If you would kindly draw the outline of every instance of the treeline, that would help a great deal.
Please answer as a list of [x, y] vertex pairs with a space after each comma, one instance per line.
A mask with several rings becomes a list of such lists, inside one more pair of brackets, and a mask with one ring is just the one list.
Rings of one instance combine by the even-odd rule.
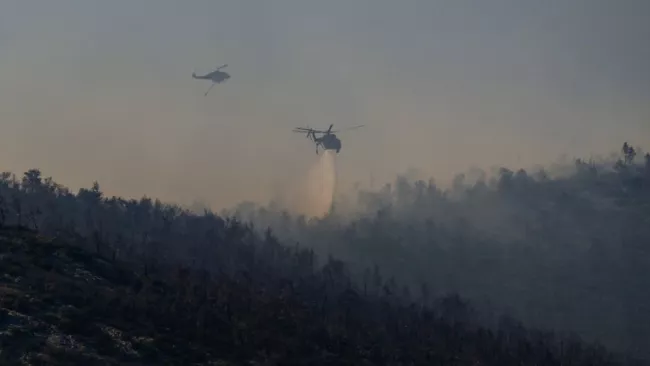
[[481, 310], [481, 320], [494, 324], [498, 319], [490, 314], [507, 312], [532, 326], [576, 333], [588, 339], [601, 341], [614, 348], [649, 358], [650, 322], [650, 278], [646, 273], [650, 267], [650, 154], [639, 153], [640, 149], [625, 143], [616, 160], [576, 160], [573, 165], [532, 172], [503, 168], [494, 176], [475, 171], [457, 176], [452, 187], [443, 190], [432, 181], [410, 181], [402, 177], [376, 191], [357, 191], [356, 204], [359, 211], [353, 215], [334, 213], [322, 219], [312, 219], [292, 215], [272, 207], [243, 204], [225, 213], [254, 223], [259, 227], [272, 227], [277, 235], [284, 241], [307, 243], [320, 254], [330, 254], [346, 261], [361, 281], [369, 276], [363, 270], [377, 263], [386, 274], [415, 289], [427, 282], [436, 293], [460, 292]]
[[[250, 365], [576, 365], [592, 366], [624, 364], [603, 348], [584, 344], [578, 340], [557, 338], [553, 334], [531, 331], [506, 318], [498, 331], [481, 328], [472, 323], [466, 304], [455, 296], [446, 297], [432, 306], [399, 303], [387, 287], [375, 295], [356, 289], [342, 271], [341, 262], [331, 261], [321, 269], [310, 268], [311, 259], [299, 257], [295, 251], [287, 250], [287, 266], [303, 267], [302, 274], [282, 275], [269, 271], [264, 257], [252, 255], [249, 244], [238, 234], [231, 242], [251, 255], [241, 265], [241, 269], [233, 274], [168, 265], [136, 270], [117, 261], [111, 263], [83, 249], [84, 238], [59, 237], [45, 241], [22, 229], [0, 228], [0, 265], [3, 269], [0, 315], [3, 330], [0, 334], [0, 363], [4, 364], [93, 365], [143, 364]], [[268, 238], [256, 244], [259, 251], [270, 253], [278, 249], [278, 243]], [[245, 233], [245, 228], [234, 225], [231, 232]]]
[[[146, 198], [131, 200], [104, 197], [98, 184], [74, 193], [32, 168], [20, 178], [5, 172], [0, 178], [0, 225], [27, 227], [49, 236], [74, 242], [111, 261], [130, 263], [148, 277], [176, 273], [187, 279], [187, 272], [194, 282], [181, 281], [168, 297], [158, 298], [156, 304], [168, 302], [167, 313], [156, 315], [177, 328], [194, 321], [198, 313], [204, 318], [241, 309], [256, 313], [266, 306], [275, 308], [265, 322], [280, 316], [285, 323], [268, 327], [279, 334], [293, 334], [292, 344], [309, 348], [309, 342], [315, 342], [332, 354], [359, 362], [363, 359], [383, 364], [390, 360], [404, 364], [437, 361], [441, 364], [580, 364], [588, 365], [611, 364], [612, 356], [599, 348], [564, 339], [555, 340], [549, 334], [532, 332], [503, 318], [496, 329], [482, 328], [466, 303], [455, 296], [435, 296], [454, 288], [444, 284], [445, 280], [456, 281], [456, 287], [462, 287], [463, 277], [448, 277], [455, 270], [475, 271], [488, 287], [501, 276], [514, 275], [525, 283], [527, 277], [504, 264], [522, 253], [532, 258], [530, 252], [538, 243], [529, 243], [513, 253], [502, 247], [509, 257], [494, 258], [489, 252], [496, 245], [502, 245], [499, 237], [487, 236], [462, 217], [462, 205], [473, 201], [451, 199], [448, 194], [431, 185], [400, 183], [397, 190], [387, 189], [378, 193], [366, 193], [394, 203], [379, 205], [375, 215], [344, 224], [333, 216], [320, 221], [293, 220], [287, 213], [282, 215], [287, 235], [296, 231], [309, 237], [299, 245], [284, 245], [267, 230], [261, 235], [253, 225], [209, 213], [195, 215], [177, 206]], [[465, 189], [467, 196], [522, 205], [522, 198], [532, 200], [528, 190], [538, 187], [583, 179], [579, 175], [560, 181], [535, 179], [519, 174], [510, 175], [504, 171], [495, 188], [479, 183]], [[358, 271], [331, 257], [320, 266], [312, 246], [319, 251], [325, 246], [365, 265], [366, 271]], [[626, 188], [644, 172], [630, 162], [602, 179], [617, 177]], [[205, 296], [206, 283], [216, 286], [235, 286], [226, 299], [216, 303]], [[407, 280], [414, 273], [418, 279], [404, 287], [392, 276], [381, 275], [376, 263], [386, 272]], [[472, 260], [467, 254], [479, 250], [489, 253], [481, 260]], [[523, 268], [534, 268], [542, 261], [536, 256], [536, 262], [517, 264]], [[516, 291], [510, 298], [517, 299], [516, 289], [503, 289], [495, 296], [508, 296], [508, 290]], [[279, 303], [265, 303], [264, 294], [268, 294]], [[234, 332], [232, 322], [218, 328]], [[299, 333], [300, 325], [307, 327], [309, 334]], [[139, 310], [152, 316], [152, 307]], [[576, 254], [575, 249], [567, 248], [565, 255]], [[626, 263], [625, 272], [638, 269]], [[456, 215], [442, 211], [455, 207]], [[439, 279], [431, 275], [431, 270], [441, 273]], [[438, 267], [446, 260], [450, 261], [447, 267]], [[549, 290], [533, 287], [532, 292]], [[175, 312], [183, 321], [173, 320]], [[212, 333], [207, 339], [224, 335]], [[255, 323], [245, 325], [250, 332]], [[193, 289], [193, 295], [182, 288]], [[376, 205], [376, 198], [367, 201]]]

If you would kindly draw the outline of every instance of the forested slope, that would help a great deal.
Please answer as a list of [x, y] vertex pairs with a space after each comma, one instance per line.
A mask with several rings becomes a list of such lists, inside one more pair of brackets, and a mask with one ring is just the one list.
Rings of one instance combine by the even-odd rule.
[[[433, 296], [428, 286], [406, 288], [377, 269], [368, 272], [365, 280], [357, 281], [348, 265], [336, 259], [321, 260], [307, 244], [285, 245], [268, 232], [260, 235], [252, 226], [209, 213], [197, 216], [177, 207], [148, 199], [134, 200], [104, 197], [97, 184], [75, 194], [50, 179], [43, 179], [39, 170], [30, 170], [20, 179], [4, 173], [0, 182], [0, 265], [3, 271], [0, 330], [3, 364], [67, 364], [73, 360], [79, 364], [158, 364], [162, 363], [237, 364], [254, 361], [260, 364], [376, 364], [505, 365], [536, 364], [589, 365], [614, 364], [614, 357], [601, 348], [550, 334], [531, 331], [504, 317], [497, 328], [487, 329], [479, 325], [469, 304], [456, 296]], [[376, 237], [388, 232], [388, 225]]]
[[[218, 270], [202, 271], [179, 265], [160, 265], [141, 268], [91, 253], [84, 237], [70, 235], [47, 239], [25, 228], [1, 228], [0, 233], [0, 267], [3, 273], [0, 285], [0, 362], [4, 364], [56, 365], [191, 364], [216, 365], [499, 365], [611, 365], [615, 359], [602, 348], [587, 346], [576, 340], [557, 340], [550, 334], [530, 332], [515, 324], [493, 331], [474, 326], [465, 312], [465, 304], [456, 297], [447, 297], [434, 309], [421, 303], [401, 304], [387, 291], [375, 296], [357, 290], [343, 273], [341, 262], [331, 261], [321, 270], [313, 268], [311, 259], [300, 252], [282, 248], [271, 237], [254, 245], [258, 251], [284, 260], [285, 271], [282, 275], [253, 253], [252, 246], [238, 239], [231, 239], [233, 245], [241, 246], [241, 254], [235, 262], [239, 269], [228, 274]], [[227, 229], [236, 237], [247, 230], [233, 223]]]
[[348, 262], [361, 282], [368, 280], [370, 273], [367, 269], [377, 264], [386, 275], [393, 275], [417, 296], [426, 283], [432, 293], [459, 292], [482, 310], [482, 320], [494, 324], [504, 310], [532, 326], [567, 332], [575, 332], [588, 339], [599, 340], [616, 349], [650, 358], [650, 292], [650, 278], [647, 274], [650, 267], [650, 155], [641, 153], [626, 143], [619, 153], [619, 159], [577, 160], [572, 164], [530, 171], [502, 168], [493, 175], [475, 171], [457, 176], [452, 187], [444, 190], [432, 181], [414, 181], [402, 177], [376, 191], [359, 191], [355, 200], [348, 196], [347, 202], [356, 202], [358, 210], [352, 214], [336, 212], [322, 219], [312, 220], [266, 206], [242, 205], [226, 212], [263, 227], [270, 226], [283, 241], [306, 243], [320, 254], [331, 254]]

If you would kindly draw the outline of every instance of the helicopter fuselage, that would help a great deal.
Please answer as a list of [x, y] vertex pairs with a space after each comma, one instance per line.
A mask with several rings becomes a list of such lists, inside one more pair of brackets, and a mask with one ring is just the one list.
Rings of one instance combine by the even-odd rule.
[[220, 71], [215, 71], [208, 74], [202, 76], [194, 74], [192, 75], [194, 79], [199, 79], [210, 80], [215, 83], [220, 83], [225, 81], [229, 79], [231, 77], [228, 73]]
[[318, 148], [319, 144], [324, 150], [335, 150], [338, 154], [342, 146], [341, 140], [334, 134], [326, 134], [321, 137], [314, 139]]
[[[333, 124], [331, 124], [327, 130], [317, 130], [307, 127], [297, 127], [293, 129], [293, 132], [302, 133], [306, 133], [306, 137], [310, 139], [315, 143], [316, 147], [316, 154], [321, 146], [323, 150], [335, 150], [338, 154], [342, 146], [341, 140], [336, 136], [335, 132], [340, 132], [337, 130], [332, 130]], [[355, 129], [363, 126], [363, 125], [347, 128], [350, 129]], [[321, 136], [317, 138], [317, 134], [321, 134]]]

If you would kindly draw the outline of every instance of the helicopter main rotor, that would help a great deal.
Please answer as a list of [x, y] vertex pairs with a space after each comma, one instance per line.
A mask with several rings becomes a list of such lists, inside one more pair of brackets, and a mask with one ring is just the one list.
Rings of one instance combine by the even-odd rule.
[[298, 127], [293, 129], [293, 132], [302, 133], [314, 134], [316, 133], [327, 134], [338, 133], [342, 131], [344, 131], [356, 129], [364, 126], [365, 125], [360, 125], [352, 127], [347, 128], [342, 130], [332, 130], [333, 125], [332, 123], [326, 131], [313, 129], [312, 128]]

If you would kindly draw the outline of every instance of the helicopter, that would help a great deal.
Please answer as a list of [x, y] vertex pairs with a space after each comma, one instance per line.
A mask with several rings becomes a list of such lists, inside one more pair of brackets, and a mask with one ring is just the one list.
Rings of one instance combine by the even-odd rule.
[[215, 84], [221, 83], [226, 81], [226, 80], [230, 79], [230, 75], [223, 71], [219, 71], [223, 68], [227, 67], [229, 65], [225, 64], [216, 69], [216, 70], [203, 76], [192, 73], [192, 77], [195, 79], [210, 80], [213, 82], [212, 83], [208, 90], [205, 92], [204, 96], [208, 96], [207, 95]]
[[[339, 153], [342, 146], [340, 139], [334, 134], [341, 131], [336, 130], [332, 131], [333, 124], [331, 124], [328, 129], [329, 130], [323, 131], [317, 130], [310, 128], [297, 127], [292, 131], [299, 133], [307, 133], [306, 137], [311, 139], [316, 145], [316, 154], [318, 154], [318, 149], [320, 145], [323, 150], [336, 150], [337, 155]], [[344, 130], [350, 130], [362, 127], [365, 125], [360, 125], [351, 127]], [[324, 135], [320, 137], [316, 137], [317, 132]]]

